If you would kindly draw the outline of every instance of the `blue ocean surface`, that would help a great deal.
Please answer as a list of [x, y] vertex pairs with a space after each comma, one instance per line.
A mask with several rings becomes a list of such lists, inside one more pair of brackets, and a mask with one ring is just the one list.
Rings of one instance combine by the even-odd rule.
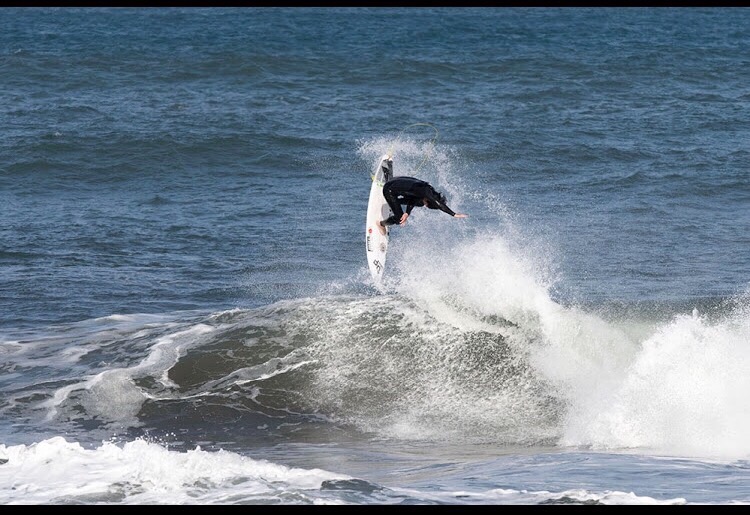
[[[450, 504], [749, 504], [750, 489], [750, 9], [722, 7], [476, 7], [152, 7], [148, 8], [0, 7], [0, 438], [0, 504]], [[429, 181], [465, 219], [416, 207], [405, 225], [392, 227], [382, 284], [372, 282], [365, 253], [365, 218], [373, 168], [384, 153], [393, 156], [394, 173]]]

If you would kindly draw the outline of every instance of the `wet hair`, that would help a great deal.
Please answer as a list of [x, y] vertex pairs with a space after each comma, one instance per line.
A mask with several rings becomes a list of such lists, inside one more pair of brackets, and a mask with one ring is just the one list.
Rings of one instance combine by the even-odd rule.
[[445, 205], [447, 204], [445, 196], [441, 193], [433, 189], [433, 192], [435, 199], [427, 198], [427, 203], [426, 207], [430, 209], [440, 209], [440, 207], [436, 201], [436, 200]]

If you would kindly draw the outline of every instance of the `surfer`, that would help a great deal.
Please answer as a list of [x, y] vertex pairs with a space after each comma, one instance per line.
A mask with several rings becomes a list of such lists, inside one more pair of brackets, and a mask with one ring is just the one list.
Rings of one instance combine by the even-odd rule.
[[[427, 207], [431, 209], [438, 209], [456, 218], [467, 218], [467, 214], [456, 213], [447, 206], [445, 196], [433, 188], [429, 183], [415, 178], [404, 176], [400, 176], [387, 181], [383, 187], [383, 195], [393, 214], [388, 218], [379, 222], [378, 227], [382, 235], [386, 235], [386, 226], [397, 224], [404, 225], [414, 207]], [[405, 213], [401, 206], [406, 205]]]

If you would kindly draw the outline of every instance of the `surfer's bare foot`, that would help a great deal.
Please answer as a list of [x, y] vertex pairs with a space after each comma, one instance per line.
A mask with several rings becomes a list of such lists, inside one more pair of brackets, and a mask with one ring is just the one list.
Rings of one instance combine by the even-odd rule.
[[385, 236], [386, 234], [386, 229], [383, 225], [382, 222], [378, 221], [377, 226], [381, 234], [381, 235]]

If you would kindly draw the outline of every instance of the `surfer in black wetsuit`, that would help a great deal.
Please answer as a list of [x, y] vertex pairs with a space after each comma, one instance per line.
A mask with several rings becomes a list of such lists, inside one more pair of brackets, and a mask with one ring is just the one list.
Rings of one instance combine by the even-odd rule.
[[[467, 214], [456, 213], [447, 206], [444, 195], [434, 189], [429, 183], [415, 178], [404, 176], [398, 176], [386, 182], [383, 187], [383, 195], [393, 214], [387, 219], [379, 222], [379, 229], [382, 234], [386, 234], [386, 226], [397, 224], [404, 225], [414, 207], [427, 207], [431, 209], [438, 209], [456, 218], [466, 218]], [[405, 213], [401, 206], [406, 205]]]

